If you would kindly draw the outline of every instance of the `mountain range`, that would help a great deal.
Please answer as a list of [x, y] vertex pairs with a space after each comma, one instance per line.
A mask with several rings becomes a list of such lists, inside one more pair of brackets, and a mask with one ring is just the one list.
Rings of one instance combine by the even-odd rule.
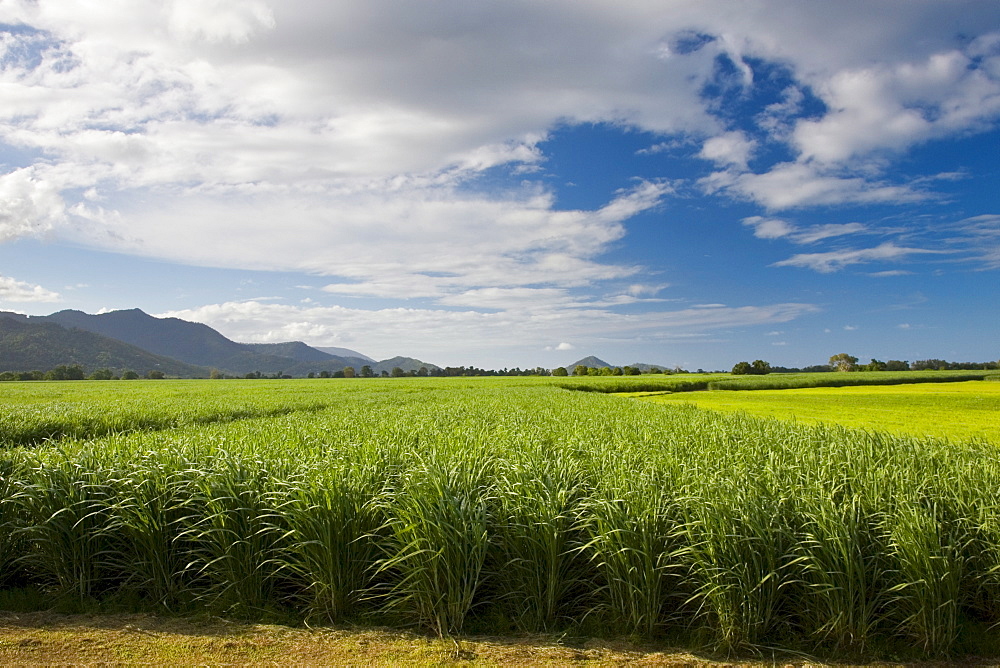
[[0, 371], [48, 370], [62, 364], [80, 364], [88, 374], [101, 367], [118, 371], [129, 369], [142, 373], [158, 369], [171, 377], [207, 377], [213, 368], [229, 375], [241, 376], [252, 373], [301, 377], [309, 373], [336, 372], [349, 366], [358, 371], [367, 364], [377, 376], [397, 366], [405, 371], [416, 371], [422, 366], [433, 372], [440, 367], [413, 358], [396, 357], [378, 362], [367, 356], [346, 348], [318, 349], [297, 341], [271, 344], [241, 343], [233, 341], [206, 325], [173, 318], [155, 318], [136, 308], [93, 315], [74, 310], [65, 310], [46, 316], [30, 316], [0, 311]]
[[[568, 371], [572, 372], [576, 366], [583, 366], [593, 368], [613, 367], [617, 365], [610, 364], [595, 356], [588, 356], [579, 360], [572, 364], [564, 366]], [[659, 365], [637, 362], [627, 366], [630, 366], [640, 369], [643, 373], [656, 372], [665, 369], [666, 367]]]

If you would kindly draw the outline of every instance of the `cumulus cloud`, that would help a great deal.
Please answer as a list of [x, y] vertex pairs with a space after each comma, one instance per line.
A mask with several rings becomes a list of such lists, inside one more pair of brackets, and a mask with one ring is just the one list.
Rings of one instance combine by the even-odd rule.
[[[650, 178], [611, 196], [600, 208], [563, 210], [544, 178], [528, 178], [545, 163], [544, 142], [558, 127], [598, 122], [652, 134], [649, 154], [694, 150], [716, 170], [699, 183], [705, 193], [757, 203], [769, 212], [812, 206], [911, 202], [927, 197], [919, 182], [897, 183], [885, 177], [881, 161], [929, 139], [978, 131], [1000, 117], [1000, 40], [982, 28], [998, 24], [998, 9], [991, 1], [808, 4], [770, 0], [765, 8], [722, 0], [680, 0], [671, 4], [556, 0], [544, 3], [444, 1], [433, 11], [417, 3], [301, 0], [138, 0], [122, 4], [8, 0], [1, 7], [0, 52], [0, 148], [5, 155], [0, 182], [0, 242], [46, 234], [78, 244], [199, 265], [308, 272], [327, 276], [328, 295], [431, 300], [452, 308], [499, 310], [530, 302], [580, 311], [577, 289], [608, 283], [642, 285], [641, 267], [602, 261], [602, 255], [625, 237], [630, 219], [658, 208], [676, 192], [673, 183]], [[735, 89], [748, 93], [756, 84], [755, 62], [779, 63], [790, 79], [779, 100], [756, 115], [756, 128], [734, 129], [707, 93], [722, 61], [732, 64]], [[756, 236], [805, 244], [861, 232], [858, 222], [799, 228], [771, 214], [752, 225]], [[892, 245], [874, 249], [794, 256], [784, 264], [827, 270], [921, 251]], [[589, 295], [584, 304], [624, 304], [649, 294], [629, 288], [601, 300]], [[781, 162], [757, 165], [767, 142], [777, 143]], [[478, 180], [501, 166], [516, 176], [509, 181]], [[803, 116], [810, 95], [819, 102]], [[975, 36], [958, 45], [955, 34]]]
[[795, 128], [793, 140], [803, 159], [827, 163], [839, 163], [879, 150], [899, 151], [921, 142], [975, 126], [995, 117], [1000, 110], [1000, 80], [997, 76], [1000, 53], [994, 46], [986, 47], [986, 40], [977, 40], [965, 52], [958, 50], [935, 52], [921, 60], [840, 71], [821, 84], [818, 92], [831, 111], [818, 120], [800, 120]]
[[59, 294], [36, 285], [16, 280], [10, 277], [0, 275], [0, 302], [55, 302], [60, 300]]
[[734, 131], [713, 137], [705, 141], [699, 156], [723, 166], [732, 165], [745, 169], [757, 143], [750, 139], [742, 132]]
[[65, 207], [57, 188], [52, 184], [38, 177], [35, 170], [31, 168], [21, 168], [0, 177], [0, 242], [28, 236], [38, 236], [50, 230], [65, 218]]

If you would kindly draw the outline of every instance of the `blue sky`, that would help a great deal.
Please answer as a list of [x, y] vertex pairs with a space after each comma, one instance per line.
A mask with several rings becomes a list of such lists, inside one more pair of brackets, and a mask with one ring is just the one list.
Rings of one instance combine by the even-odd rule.
[[345, 346], [379, 359], [402, 353], [442, 365], [554, 367], [593, 353], [616, 365], [642, 361], [694, 369], [728, 369], [737, 361], [761, 358], [782, 366], [820, 365], [837, 352], [884, 359], [996, 360], [1000, 316], [994, 307], [1000, 267], [1000, 4], [994, 1], [712, 1], [391, 2], [374, 0], [190, 0], [83, 3], [2, 0], [0, 15], [0, 309], [37, 315], [71, 307], [89, 312], [127, 308], [203, 322], [238, 340]]

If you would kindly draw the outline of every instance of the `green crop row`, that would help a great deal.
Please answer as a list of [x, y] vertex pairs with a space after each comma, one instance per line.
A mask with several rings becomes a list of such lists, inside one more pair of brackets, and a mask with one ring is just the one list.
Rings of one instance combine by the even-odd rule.
[[265, 387], [241, 380], [206, 385], [201, 381], [134, 382], [123, 388], [109, 388], [105, 382], [77, 382], [13, 383], [4, 386], [3, 402], [0, 406], [0, 448], [30, 445], [67, 438], [93, 438], [111, 434], [168, 429], [185, 426], [282, 415], [300, 411], [310, 412], [320, 410], [329, 404], [330, 393], [302, 392], [289, 385]]
[[565, 389], [602, 393], [655, 392], [683, 392], [709, 390], [751, 390], [910, 384], [934, 382], [955, 382], [997, 377], [996, 371], [960, 371], [852, 372], [800, 373], [735, 376], [723, 373], [627, 377], [570, 377], [555, 381], [556, 385]]
[[981, 380], [996, 372], [986, 371], [915, 371], [899, 372], [872, 371], [868, 372], [841, 372], [794, 374], [772, 374], [757, 376], [732, 377], [707, 383], [707, 390], [762, 390], [795, 389], [821, 387], [837, 387], [894, 385], [928, 383], [959, 382], [974, 380]]
[[[555, 630], [590, 624], [628, 634], [709, 639], [721, 648], [761, 646], [863, 650], [902, 644], [929, 654], [946, 654], [984, 642], [1000, 619], [1000, 467], [991, 444], [897, 437], [642, 403], [604, 395], [567, 392], [543, 383], [402, 380], [366, 385], [325, 385], [326, 410], [61, 442], [0, 452], [0, 587], [39, 586], [54, 596], [82, 599], [124, 596], [171, 608], [203, 605], [212, 610], [248, 614], [281, 608], [309, 619], [421, 625], [440, 634], [459, 633], [471, 623], [524, 631]], [[315, 401], [313, 387], [300, 380], [255, 397], [260, 407], [289, 405], [288, 387]], [[185, 399], [193, 402], [199, 388], [209, 403], [217, 386], [208, 380]]]

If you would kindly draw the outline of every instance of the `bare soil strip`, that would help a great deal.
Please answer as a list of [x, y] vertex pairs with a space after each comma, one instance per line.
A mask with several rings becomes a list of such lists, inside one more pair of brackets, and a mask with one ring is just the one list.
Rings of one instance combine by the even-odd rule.
[[141, 614], [115, 615], [72, 615], [49, 613], [0, 613], [0, 666], [48, 665], [242, 665], [265, 666], [311, 665], [362, 666], [429, 665], [601, 665], [660, 666], [727, 665], [688, 653], [659, 650], [610, 641], [561, 642], [556, 637], [491, 638], [473, 637], [458, 641], [393, 630], [314, 629], [232, 622], [213, 617], [180, 619]]

